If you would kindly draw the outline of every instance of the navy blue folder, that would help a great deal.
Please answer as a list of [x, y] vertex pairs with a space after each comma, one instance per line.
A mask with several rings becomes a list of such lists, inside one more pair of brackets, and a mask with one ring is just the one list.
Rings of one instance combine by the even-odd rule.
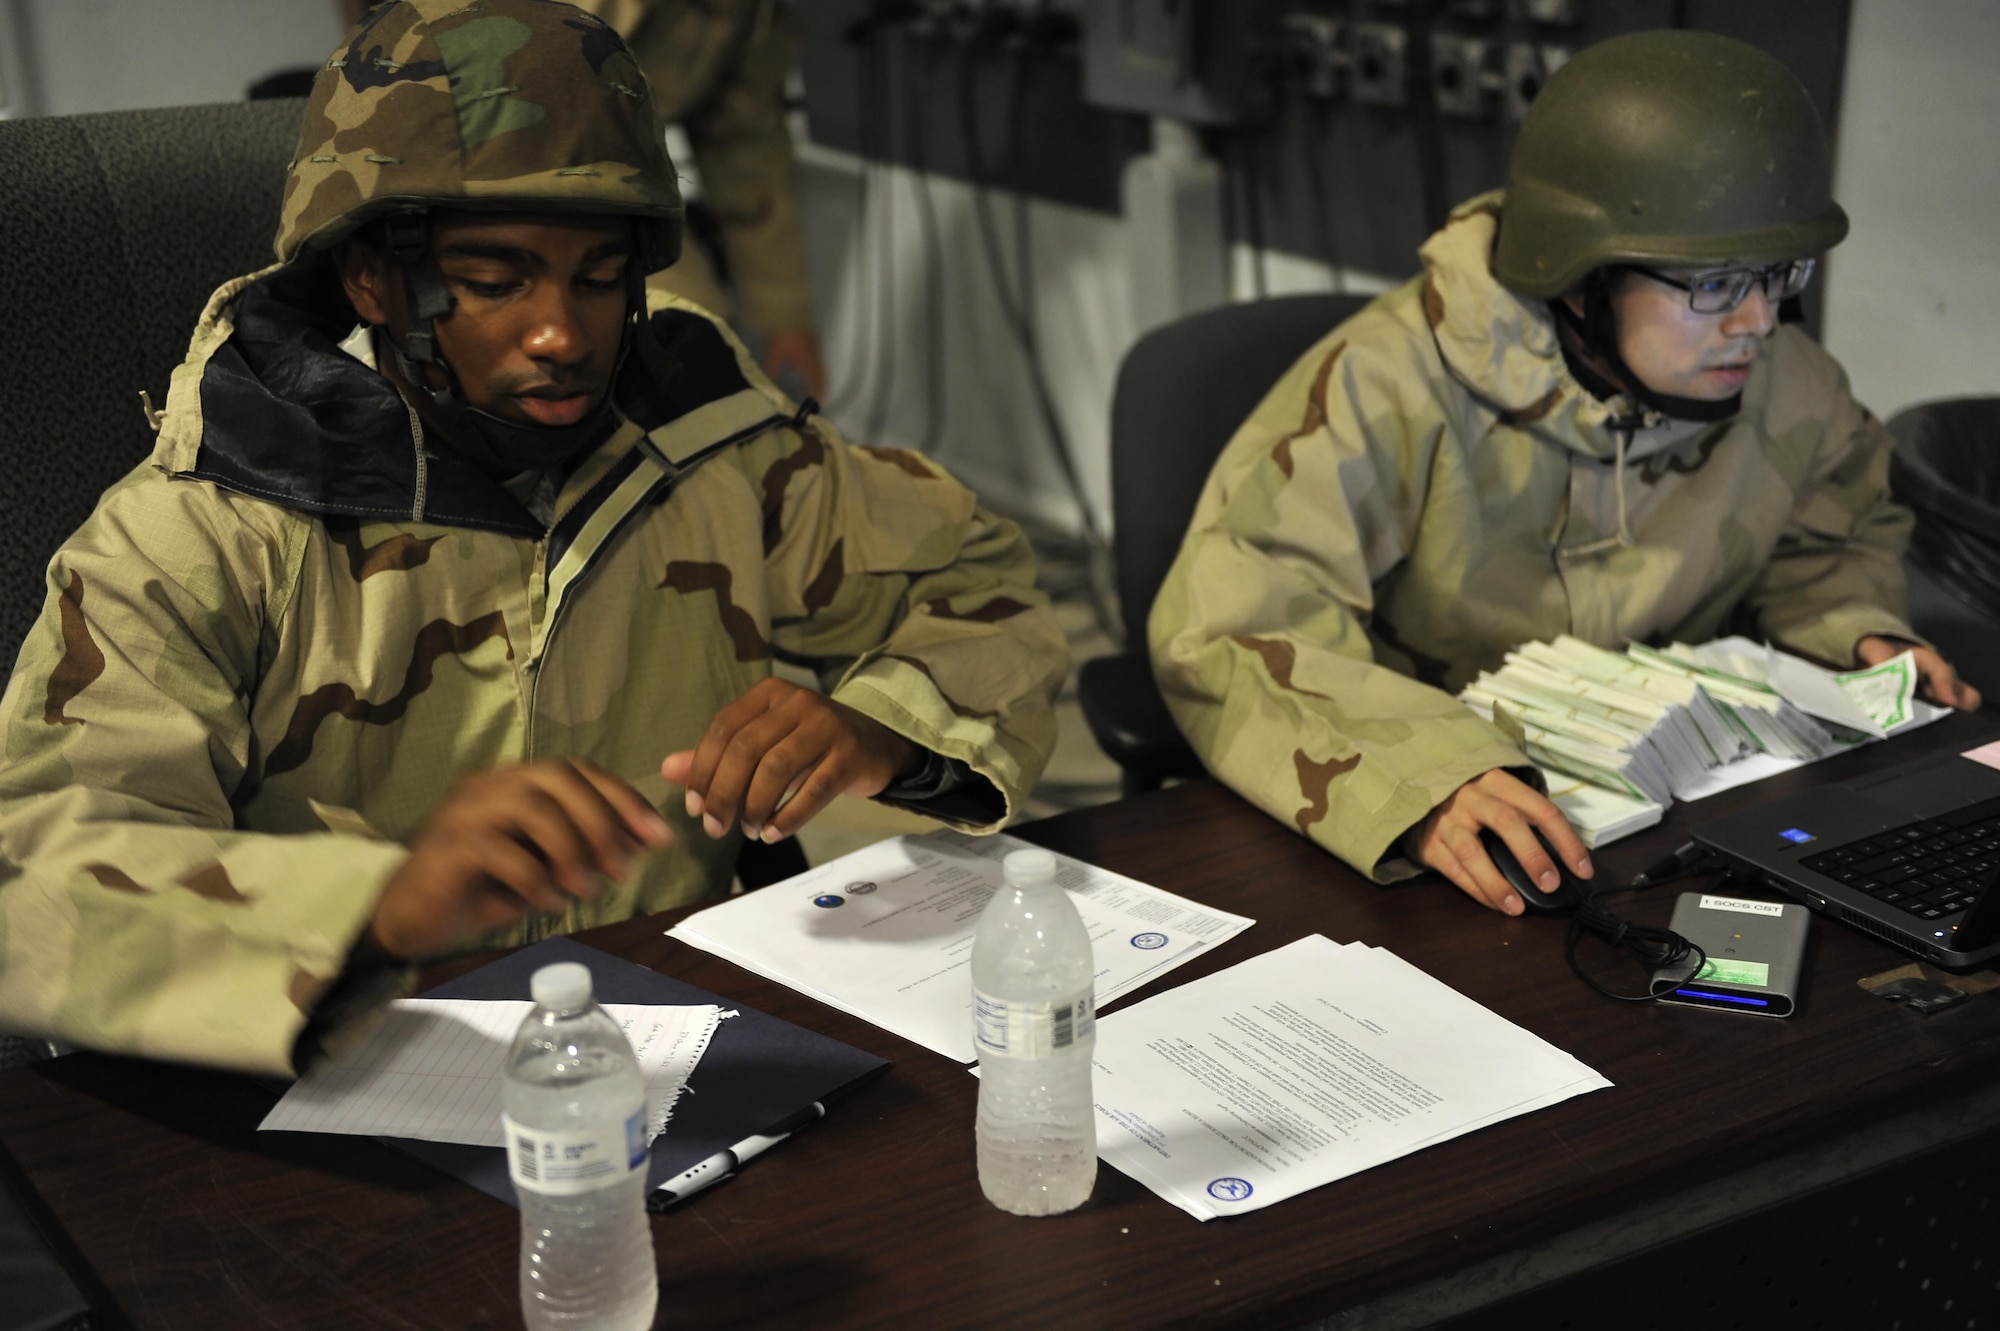
[[[738, 1015], [722, 1020], [676, 1105], [666, 1130], [652, 1143], [648, 1193], [694, 1165], [765, 1130], [793, 1119], [816, 1102], [825, 1105], [888, 1070], [888, 1061], [570, 939], [556, 936], [521, 950], [420, 995], [436, 999], [528, 1000], [532, 973], [546, 965], [574, 960], [591, 970], [598, 1003], [681, 1005], [715, 1004]], [[512, 1205], [518, 1205], [503, 1149], [382, 1137], [385, 1143]]]

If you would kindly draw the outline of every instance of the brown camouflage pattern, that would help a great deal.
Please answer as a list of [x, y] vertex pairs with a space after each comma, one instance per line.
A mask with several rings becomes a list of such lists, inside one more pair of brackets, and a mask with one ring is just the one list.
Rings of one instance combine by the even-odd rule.
[[663, 266], [678, 253], [683, 203], [643, 73], [623, 41], [602, 20], [557, 0], [395, 0], [372, 9], [347, 36], [314, 83], [288, 178], [275, 250], [281, 263], [326, 248], [372, 218], [406, 207], [522, 208], [630, 215], [645, 221], [653, 241], [647, 253]]
[[[648, 452], [551, 568], [546, 542], [416, 522], [322, 521], [187, 476], [200, 441], [200, 369], [229, 333], [238, 280], [212, 300], [173, 389], [155, 454], [110, 491], [49, 567], [49, 599], [0, 704], [0, 1027], [127, 1053], [280, 1074], [426, 816], [460, 775], [506, 763], [580, 755], [629, 780], [668, 818], [677, 840], [599, 896], [480, 941], [503, 946], [688, 903], [727, 887], [739, 841], [709, 838], [657, 773], [663, 755], [695, 745], [714, 711], [771, 672], [774, 657], [813, 664], [834, 697], [987, 778], [1016, 810], [1054, 746], [1053, 700], [1068, 658], [1020, 533], [926, 459], [849, 447], [825, 421], [769, 428], [691, 469], [665, 504], [642, 502], [662, 466], [794, 409], [729, 337], [748, 387], [651, 432]], [[557, 501], [563, 512], [643, 442], [629, 423], [575, 472]], [[342, 1000], [366, 1012], [408, 982], [395, 971]]]
[[[601, 16], [624, 36], [644, 71], [664, 122], [680, 124], [686, 133], [705, 200], [718, 221], [742, 322], [763, 332], [811, 328], [813, 309], [803, 221], [796, 180], [796, 156], [786, 114], [786, 82], [797, 61], [798, 34], [789, 7], [774, 0], [582, 0], [582, 7]], [[676, 267], [654, 277], [655, 284], [725, 314], [718, 280], [698, 246], [688, 245]]]
[[[1220, 456], [1149, 622], [1154, 664], [1170, 709], [1213, 773], [1269, 812], [1383, 882], [1415, 872], [1398, 851], [1399, 838], [1462, 783], [1494, 767], [1526, 767], [1525, 756], [1451, 695], [1518, 644], [1568, 633], [1611, 648], [1632, 640], [1703, 641], [1739, 622], [1798, 653], [1845, 664], [1868, 634], [1910, 637], [1899, 561], [1912, 519], [1887, 497], [1888, 433], [1850, 394], [1841, 367], [1797, 329], [1778, 330], [1745, 387], [1742, 412], [1721, 426], [1647, 418], [1619, 475], [1609, 405], [1590, 397], [1567, 370], [1547, 306], [1502, 290], [1487, 267], [1503, 198], [1495, 193], [1467, 203], [1421, 251], [1426, 274], [1377, 300], [1310, 350], [1272, 390]], [[1619, 489], [1623, 488], [1633, 545], [1618, 542]]]

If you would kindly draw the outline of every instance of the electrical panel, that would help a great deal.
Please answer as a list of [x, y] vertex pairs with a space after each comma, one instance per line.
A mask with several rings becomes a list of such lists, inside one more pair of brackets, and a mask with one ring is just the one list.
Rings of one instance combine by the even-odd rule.
[[1230, 225], [1236, 241], [1395, 277], [1416, 271], [1415, 250], [1456, 202], [1502, 184], [1517, 127], [1543, 84], [1573, 53], [1610, 36], [1649, 28], [1696, 27], [1751, 41], [1787, 63], [1812, 93], [1831, 133], [1837, 106], [1850, 0], [1349, 0], [809, 0], [796, 6], [803, 29], [806, 98], [812, 135], [833, 147], [1112, 212], [1125, 162], [1151, 145], [1148, 117], [1165, 116], [1194, 126], [1230, 176]]
[[1274, 89], [1264, 70], [1268, 39], [1283, 0], [1085, 0], [1081, 17], [1085, 99], [1093, 105], [1172, 118], [1199, 125], [1232, 125], [1257, 120], [1267, 112]]

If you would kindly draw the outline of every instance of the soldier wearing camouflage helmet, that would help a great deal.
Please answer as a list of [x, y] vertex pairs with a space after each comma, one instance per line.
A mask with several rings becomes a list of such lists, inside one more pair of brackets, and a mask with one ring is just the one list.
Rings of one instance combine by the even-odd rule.
[[1743, 43], [1694, 31], [1621, 36], [1582, 52], [1551, 77], [1521, 128], [1507, 188], [1469, 201], [1420, 250], [1425, 272], [1334, 330], [1280, 381], [1220, 457], [1150, 619], [1150, 645], [1167, 703], [1212, 771], [1270, 812], [1383, 883], [1434, 868], [1489, 908], [1518, 914], [1523, 908], [1478, 841], [1482, 828], [1498, 832], [1533, 876], [1553, 889], [1556, 869], [1535, 831], [1580, 875], [1590, 877], [1588, 855], [1517, 746], [1453, 696], [1514, 646], [1567, 633], [1607, 647], [1748, 631], [1792, 651], [1840, 664], [1875, 663], [1915, 644], [1929, 697], [1968, 708], [1979, 698], [1907, 625], [1900, 562], [1911, 518], [1887, 496], [1888, 433], [1850, 395], [1840, 366], [1777, 311], [1810, 280], [1818, 256], [1845, 236], [1848, 219], [1831, 197], [1826, 139], [1806, 91], [1780, 63]]
[[[848, 446], [825, 421], [776, 392], [727, 329], [689, 303], [640, 291], [679, 245], [680, 201], [643, 77], [620, 39], [598, 19], [553, 0], [399, 0], [373, 8], [328, 61], [307, 108], [271, 268], [225, 284], [203, 313], [172, 384], [154, 455], [115, 487], [49, 566], [49, 599], [5, 694], [0, 732], [0, 1025], [107, 1050], [286, 1073], [410, 986], [414, 962], [466, 947], [512, 944], [685, 903], [725, 887], [744, 837], [785, 838], [840, 793], [875, 795], [976, 831], [997, 828], [1034, 782], [1054, 742], [1050, 703], [1067, 658], [1019, 534], [923, 457]], [[817, 669], [824, 694], [776, 678], [777, 657]]]

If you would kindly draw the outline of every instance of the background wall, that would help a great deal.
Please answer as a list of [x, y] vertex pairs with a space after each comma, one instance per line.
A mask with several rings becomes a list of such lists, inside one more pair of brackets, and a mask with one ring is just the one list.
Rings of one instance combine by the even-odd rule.
[[26, 95], [15, 113], [60, 114], [241, 100], [249, 84], [283, 66], [317, 66], [337, 43], [342, 29], [333, 0], [0, 0], [0, 43], [17, 43], [28, 71]]
[[[806, 143], [801, 173], [837, 422], [857, 439], [928, 448], [1001, 506], [1073, 529], [1081, 513], [1055, 456], [1010, 308], [1018, 302], [1021, 222], [1028, 227], [1032, 321], [1050, 404], [1073, 453], [1088, 502], [1108, 527], [1107, 411], [1117, 361], [1134, 336], [1123, 223], [1099, 211], [988, 195], [996, 259], [983, 239], [975, 192], [963, 183], [877, 165]], [[1848, 367], [1860, 396], [1884, 416], [1925, 397], [2000, 391], [2000, 265], [1993, 262], [1992, 219], [2000, 216], [2000, 155], [1989, 147], [2000, 120], [2000, 6], [1989, 0], [1853, 0], [1835, 188], [1854, 219], [1854, 236], [1834, 255], [1827, 281], [1826, 342]], [[248, 83], [282, 66], [318, 63], [339, 37], [333, 0], [0, 0], [0, 65], [18, 109], [62, 113], [239, 99]], [[1328, 289], [1337, 275], [1316, 261], [1269, 252], [1258, 263], [1240, 246], [1234, 257], [1234, 291]], [[1408, 273], [1341, 274], [1349, 289], [1377, 290]]]
[[1825, 343], [1846, 365], [1858, 396], [1884, 418], [1909, 403], [1944, 396], [2000, 393], [2000, 153], [1993, 147], [2000, 128], [2000, 5], [1988, 0], [1854, 0], [1835, 191], [1853, 220], [1852, 237], [1834, 253], [1828, 284]]

